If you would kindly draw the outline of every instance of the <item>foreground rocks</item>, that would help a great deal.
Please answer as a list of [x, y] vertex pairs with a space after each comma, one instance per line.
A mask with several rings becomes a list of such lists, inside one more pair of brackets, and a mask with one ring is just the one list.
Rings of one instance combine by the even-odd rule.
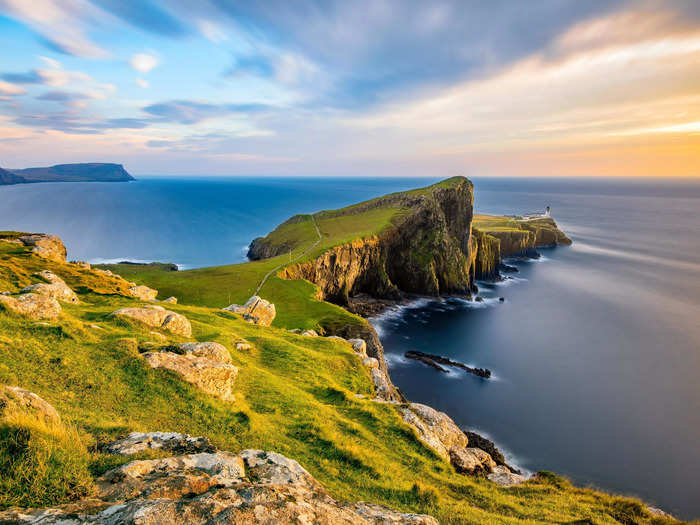
[[143, 301], [154, 301], [158, 294], [158, 290], [153, 289], [148, 287], [144, 285], [136, 285], [129, 288], [128, 291], [131, 296]]
[[217, 450], [207, 437], [194, 437], [184, 434], [172, 432], [153, 432], [147, 433], [133, 432], [126, 437], [109, 444], [104, 448], [105, 452], [120, 455], [131, 455], [145, 451], [154, 449], [165, 450], [177, 454], [192, 454], [206, 452], [211, 453]]
[[35, 293], [25, 293], [17, 297], [6, 295], [0, 295], [0, 307], [6, 310], [33, 320], [51, 319], [55, 319], [59, 317], [62, 311], [61, 307], [57, 300], [52, 297]]
[[231, 364], [231, 358], [229, 352], [223, 345], [213, 342], [204, 342], [202, 343], [188, 343], [164, 346], [160, 350], [148, 351], [142, 355], [151, 368], [163, 368], [174, 372], [187, 382], [191, 383], [204, 392], [215, 396], [225, 401], [234, 401], [233, 389], [238, 372], [238, 368]]
[[167, 310], [162, 307], [153, 305], [142, 307], [129, 307], [118, 310], [109, 314], [114, 318], [137, 322], [148, 327], [157, 328], [178, 335], [186, 337], [191, 337], [191, 325], [188, 319], [183, 315]]
[[252, 296], [244, 305], [232, 304], [222, 310], [229, 311], [241, 315], [243, 319], [250, 323], [263, 326], [270, 326], [276, 315], [275, 305], [266, 300], [256, 296]]
[[227, 452], [189, 454], [153, 460], [133, 461], [106, 473], [97, 480], [97, 497], [53, 509], [27, 511], [13, 509], [0, 513], [0, 523], [79, 524], [164, 524], [168, 523], [225, 524], [271, 524], [275, 523], [326, 524], [387, 524], [438, 525], [431, 516], [400, 513], [379, 505], [337, 501], [298, 463], [279, 454], [257, 450], [246, 450], [237, 455]]
[[60, 301], [75, 304], [80, 301], [74, 291], [58, 276], [52, 272], [47, 270], [43, 270], [34, 274], [34, 276], [39, 278], [46, 282], [34, 284], [21, 289], [21, 293], [33, 293], [50, 297]]
[[10, 414], [15, 413], [30, 414], [36, 417], [43, 419], [48, 422], [56, 423], [60, 421], [59, 415], [53, 406], [34, 393], [19, 387], [3, 385], [0, 385], [0, 419]]
[[32, 247], [32, 252], [41, 257], [58, 262], [65, 262], [67, 253], [65, 246], [58, 236], [46, 234], [27, 234], [17, 238], [26, 246]]

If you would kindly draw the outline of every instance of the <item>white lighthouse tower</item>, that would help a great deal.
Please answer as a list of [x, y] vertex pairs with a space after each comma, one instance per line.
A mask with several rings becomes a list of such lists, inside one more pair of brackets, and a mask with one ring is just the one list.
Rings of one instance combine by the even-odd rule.
[[547, 205], [545, 211], [545, 217], [550, 217], [551, 212], [550, 207], [551, 206]]

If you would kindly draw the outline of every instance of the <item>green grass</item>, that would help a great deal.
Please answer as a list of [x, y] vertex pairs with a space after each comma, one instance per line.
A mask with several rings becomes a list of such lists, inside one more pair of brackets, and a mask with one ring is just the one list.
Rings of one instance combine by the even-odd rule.
[[[301, 337], [280, 328], [253, 326], [207, 302], [220, 300], [229, 288], [244, 296], [245, 283], [226, 281], [233, 276], [227, 270], [153, 273], [164, 284], [162, 297], [176, 290], [189, 293], [187, 304], [167, 305], [192, 321], [193, 339], [218, 341], [230, 349], [233, 362], [239, 369], [234, 403], [225, 403], [203, 393], [168, 371], [149, 369], [138, 354], [137, 345], [152, 338], [147, 330], [113, 321], [107, 314], [123, 306], [141, 304], [120, 294], [120, 280], [25, 254], [0, 254], [0, 267], [8, 284], [24, 282], [35, 268], [49, 267], [80, 291], [80, 305], [64, 305], [64, 316], [46, 326], [0, 311], [0, 383], [22, 386], [40, 395], [56, 407], [64, 421], [64, 429], [33, 429], [30, 421], [5, 422], [0, 437], [0, 458], [17, 457], [7, 447], [19, 442], [28, 455], [13, 468], [3, 464], [0, 504], [59, 504], [89, 493], [91, 478], [127, 460], [98, 453], [98, 445], [132, 431], [176, 431], [207, 436], [221, 449], [237, 452], [245, 448], [275, 450], [302, 463], [334, 496], [345, 500], [377, 502], [405, 511], [430, 513], [444, 523], [502, 524], [563, 523], [586, 518], [597, 524], [641, 523], [671, 523], [650, 518], [638, 502], [571, 485], [553, 474], [511, 489], [501, 488], [484, 479], [460, 475], [419, 441], [411, 429], [402, 422], [394, 406], [356, 397], [357, 393], [371, 397], [373, 386], [367, 372], [349, 344], [330, 339]], [[294, 323], [304, 315], [321, 315], [337, 307], [318, 302], [318, 312], [308, 310], [314, 288], [309, 284], [271, 281], [270, 293], [285, 294], [277, 313], [287, 323]], [[303, 298], [304, 312], [290, 313], [286, 309], [297, 300], [295, 293]], [[250, 351], [233, 351], [240, 339], [253, 345]], [[31, 445], [15, 431], [29, 428], [32, 432]], [[150, 270], [139, 267], [133, 275], [150, 276]], [[32, 472], [32, 464], [40, 466], [41, 475]], [[34, 481], [30, 488], [23, 482], [29, 477]]]

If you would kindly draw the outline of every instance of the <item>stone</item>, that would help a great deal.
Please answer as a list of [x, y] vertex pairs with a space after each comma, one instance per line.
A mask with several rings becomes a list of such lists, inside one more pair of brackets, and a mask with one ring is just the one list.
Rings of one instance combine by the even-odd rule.
[[109, 314], [113, 317], [137, 322], [146, 326], [161, 329], [179, 335], [186, 337], [191, 337], [191, 326], [189, 320], [184, 316], [157, 306], [151, 306], [149, 307], [129, 307], [118, 310]]
[[50, 297], [60, 301], [75, 304], [79, 303], [79, 299], [73, 290], [59, 277], [53, 273], [47, 270], [43, 270], [33, 275], [40, 278], [47, 282], [34, 284], [21, 289], [21, 293], [33, 293]]
[[36, 394], [25, 389], [19, 387], [4, 385], [0, 385], [0, 419], [13, 412], [20, 412], [33, 415], [42, 418], [46, 421], [52, 423], [58, 423], [61, 419], [54, 407]]
[[366, 355], [367, 345], [365, 340], [361, 339], [348, 339], [348, 341], [352, 346], [354, 351], [360, 354], [365, 355]]
[[10, 509], [0, 513], [0, 521], [24, 524], [61, 525], [101, 524], [105, 525], [193, 523], [226, 525], [263, 523], [268, 524], [286, 523], [336, 525], [384, 525], [395, 524], [418, 525], [437, 525], [435, 518], [425, 515], [401, 513], [376, 504], [342, 502], [335, 499], [298, 463], [277, 453], [246, 449], [238, 455], [227, 452], [189, 454], [153, 460], [134, 461], [107, 472], [97, 480], [96, 498], [87, 499], [54, 509], [22, 510]]
[[499, 302], [505, 302], [505, 297], [499, 297]]
[[506, 465], [505, 457], [503, 455], [493, 442], [477, 433], [472, 431], [465, 431], [470, 446], [478, 448], [487, 452], [498, 465]]
[[304, 330], [301, 334], [302, 336], [311, 337], [318, 337], [319, 335], [316, 331], [312, 329], [307, 329], [309, 330]]
[[144, 285], [137, 285], [129, 288], [128, 291], [131, 296], [143, 301], [154, 301], [159, 291], [148, 287]]
[[71, 261], [71, 265], [72, 264], [81, 268], [84, 269], [90, 270], [92, 268], [90, 263], [83, 261]]
[[196, 343], [182, 343], [177, 345], [185, 355], [189, 354], [195, 357], [199, 357], [209, 359], [213, 361], [224, 363], [231, 363], [231, 358], [228, 349], [220, 343], [212, 342], [198, 342]]
[[18, 238], [24, 245], [32, 247], [32, 252], [41, 257], [58, 262], [65, 262], [67, 251], [60, 238], [54, 235], [42, 234], [28, 234]]
[[379, 368], [370, 368], [369, 370], [371, 378], [375, 387], [375, 394], [377, 399], [385, 401], [389, 401], [392, 400], [393, 385], [389, 379], [387, 373], [383, 370]]
[[475, 299], [475, 302], [480, 303], [484, 302], [484, 300], [481, 296], [477, 296]]
[[172, 304], [177, 304], [178, 301], [176, 297], [172, 296], [171, 296], [167, 298], [160, 302]]
[[420, 440], [433, 449], [446, 460], [450, 460], [449, 451], [454, 448], [463, 449], [468, 446], [468, 438], [447, 414], [438, 411], [429, 406], [417, 403], [412, 403], [399, 409], [403, 420], [415, 429]]
[[131, 432], [128, 436], [110, 443], [104, 447], [105, 452], [120, 455], [131, 455], [151, 449], [159, 449], [168, 451], [177, 454], [192, 454], [205, 452], [211, 453], [216, 451], [216, 447], [212, 444], [208, 438], [202, 437], [195, 437], [185, 434], [170, 432], [151, 432], [147, 433], [135, 432]]
[[270, 326], [276, 315], [275, 305], [257, 296], [252, 296], [244, 305], [232, 304], [222, 310], [240, 314], [244, 320], [253, 324], [264, 326]]
[[158, 332], [154, 331], [150, 331], [149, 334], [150, 335], [154, 338], [161, 342], [163, 342], [167, 341], [167, 337], [164, 335]]
[[379, 363], [377, 359], [375, 358], [368, 357], [364, 359], [363, 358], [362, 364], [366, 367], [371, 369], [378, 368], [379, 368]]
[[507, 466], [499, 465], [494, 467], [491, 473], [487, 474], [486, 478], [497, 484], [505, 487], [509, 487], [520, 484], [528, 479], [522, 475], [513, 473]]
[[29, 318], [33, 320], [46, 319], [54, 319], [59, 317], [62, 311], [61, 307], [57, 300], [51, 297], [34, 293], [26, 293], [16, 297], [0, 295], [0, 304], [4, 309]]
[[236, 342], [235, 345], [236, 350], [241, 351], [247, 351], [251, 350], [252, 346], [249, 343], [245, 342]]
[[452, 447], [449, 451], [449, 457], [452, 464], [457, 472], [470, 474], [489, 473], [496, 467], [496, 464], [488, 453], [478, 448], [469, 447], [465, 448]]

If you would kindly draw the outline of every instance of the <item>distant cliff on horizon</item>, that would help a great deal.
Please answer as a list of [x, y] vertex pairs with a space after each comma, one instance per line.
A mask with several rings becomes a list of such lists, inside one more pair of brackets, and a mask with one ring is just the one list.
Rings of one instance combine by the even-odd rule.
[[122, 182], [136, 180], [124, 168], [122, 164], [106, 163], [79, 163], [77, 164], [63, 164], [46, 167], [18, 169], [9, 170], [0, 168], [0, 185], [47, 182]]

